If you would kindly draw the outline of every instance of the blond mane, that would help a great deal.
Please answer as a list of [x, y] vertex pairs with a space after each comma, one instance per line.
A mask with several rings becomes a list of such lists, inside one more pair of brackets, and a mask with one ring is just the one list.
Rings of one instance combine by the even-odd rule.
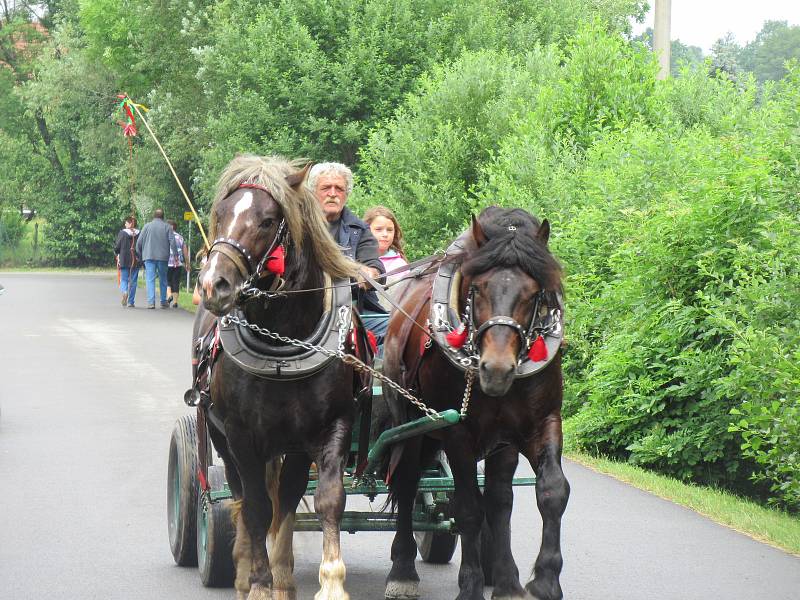
[[276, 156], [263, 157], [251, 154], [239, 154], [226, 167], [218, 180], [216, 195], [212, 206], [210, 228], [211, 239], [215, 239], [217, 226], [216, 209], [219, 203], [245, 182], [264, 186], [281, 208], [293, 242], [299, 252], [306, 243], [310, 244], [314, 255], [320, 267], [333, 278], [354, 277], [359, 267], [357, 263], [346, 257], [330, 235], [318, 202], [304, 181], [296, 190], [287, 184], [286, 177], [298, 172], [307, 162], [303, 160], [292, 161]]

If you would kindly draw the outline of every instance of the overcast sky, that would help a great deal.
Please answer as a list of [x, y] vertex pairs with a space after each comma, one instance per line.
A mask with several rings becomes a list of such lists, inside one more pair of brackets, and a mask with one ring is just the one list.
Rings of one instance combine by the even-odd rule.
[[[753, 40], [766, 20], [786, 20], [791, 25], [800, 25], [800, 0], [672, 0], [671, 39], [677, 39], [687, 45], [701, 47], [705, 55], [709, 54], [711, 45], [729, 31], [733, 33], [737, 42], [742, 45]], [[651, 9], [643, 24], [634, 24], [634, 31], [637, 35], [647, 27], [653, 27], [653, 9]], [[655, 0], [648, 0], [651, 6], [655, 6]]]

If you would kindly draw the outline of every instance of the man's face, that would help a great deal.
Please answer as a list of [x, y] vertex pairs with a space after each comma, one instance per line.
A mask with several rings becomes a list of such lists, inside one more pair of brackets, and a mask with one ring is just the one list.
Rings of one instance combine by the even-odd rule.
[[332, 173], [319, 175], [314, 192], [319, 202], [327, 221], [332, 222], [338, 219], [347, 201], [347, 185], [345, 177], [341, 175]]

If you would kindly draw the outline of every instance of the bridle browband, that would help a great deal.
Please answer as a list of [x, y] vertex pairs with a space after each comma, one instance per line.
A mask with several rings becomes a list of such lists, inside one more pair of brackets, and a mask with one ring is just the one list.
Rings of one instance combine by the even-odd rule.
[[[278, 229], [272, 243], [264, 253], [254, 268], [252, 253], [236, 239], [227, 237], [220, 237], [214, 240], [208, 250], [207, 256], [211, 256], [212, 252], [218, 252], [224, 255], [232, 261], [244, 279], [243, 287], [249, 287], [262, 276], [265, 264], [277, 247], [285, 243], [287, 236], [286, 219], [282, 218], [279, 224]], [[239, 184], [235, 190], [242, 189], [257, 189], [263, 191], [272, 197], [271, 193], [265, 186], [254, 183], [243, 182]]]

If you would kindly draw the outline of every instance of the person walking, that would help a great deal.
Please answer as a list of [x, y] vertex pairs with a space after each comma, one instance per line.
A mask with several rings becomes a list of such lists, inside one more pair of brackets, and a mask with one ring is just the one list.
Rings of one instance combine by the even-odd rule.
[[139, 231], [136, 227], [136, 218], [132, 216], [125, 220], [123, 228], [118, 233], [115, 244], [114, 251], [118, 268], [120, 272], [120, 290], [122, 294], [121, 305], [133, 308], [135, 304], [135, 298], [138, 281], [138, 274], [140, 267], [140, 261], [136, 251], [136, 247]]
[[170, 252], [168, 264], [168, 272], [167, 303], [169, 304], [174, 302], [173, 307], [178, 309], [178, 303], [180, 284], [184, 269], [188, 269], [190, 263], [188, 249], [182, 236], [177, 231], [177, 224], [173, 219], [168, 219], [167, 223], [171, 226], [174, 233], [175, 243], [177, 253]]
[[155, 279], [157, 274], [159, 278], [160, 303], [162, 308], [168, 308], [167, 295], [167, 278], [169, 257], [171, 252], [177, 255], [174, 232], [171, 226], [164, 221], [164, 214], [162, 209], [156, 209], [153, 214], [153, 219], [144, 226], [138, 238], [136, 247], [138, 255], [144, 263], [148, 304], [148, 309], [155, 309]]

